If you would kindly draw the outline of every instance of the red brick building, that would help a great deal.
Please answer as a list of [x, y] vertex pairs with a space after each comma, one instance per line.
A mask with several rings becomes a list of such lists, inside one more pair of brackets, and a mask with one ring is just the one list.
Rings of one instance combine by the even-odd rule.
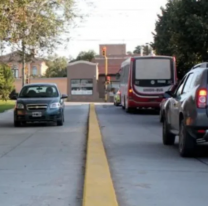
[[[41, 82], [56, 83], [61, 92], [69, 95], [68, 101], [104, 101], [105, 91], [105, 60], [102, 54], [103, 47], [107, 47], [108, 67], [108, 74], [111, 78], [111, 83], [108, 88], [119, 88], [119, 83], [115, 76], [119, 72], [121, 64], [124, 60], [131, 56], [126, 54], [126, 44], [107, 44], [105, 45], [99, 45], [99, 53], [92, 62], [82, 61], [75, 62], [69, 63], [67, 71], [67, 78], [37, 78], [31, 79], [31, 83], [37, 83]], [[21, 79], [17, 78], [15, 81], [15, 87], [18, 93], [21, 88]]]
[[116, 79], [116, 73], [118, 73], [120, 69], [121, 63], [125, 60], [131, 56], [139, 56], [137, 55], [127, 55], [126, 46], [126, 44], [101, 44], [103, 45], [99, 45], [99, 55], [97, 55], [93, 61], [93, 62], [98, 63], [99, 77], [99, 88], [100, 98], [103, 98], [105, 93], [104, 85], [105, 79], [105, 60], [102, 54], [103, 48], [104, 47], [106, 47], [107, 51], [108, 63], [108, 76], [112, 77], [111, 78], [111, 87], [113, 88], [117, 88], [119, 87], [119, 83]]

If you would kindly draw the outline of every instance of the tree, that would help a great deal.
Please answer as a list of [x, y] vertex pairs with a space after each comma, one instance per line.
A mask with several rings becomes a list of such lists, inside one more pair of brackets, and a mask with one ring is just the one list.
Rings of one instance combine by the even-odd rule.
[[167, 3], [166, 8], [161, 8], [162, 15], [158, 15], [158, 19], [155, 26], [154, 41], [152, 45], [155, 50], [157, 54], [166, 55], [172, 55], [176, 56], [177, 62], [177, 67], [179, 78], [181, 78], [193, 65], [203, 61], [207, 61], [208, 57], [208, 50], [207, 52], [208, 44], [208, 24], [207, 20], [208, 2], [205, 0], [198, 1], [194, 0], [182, 0], [184, 1], [176, 0], [172, 0]]
[[134, 51], [132, 52], [135, 54], [141, 54], [141, 49], [143, 49], [143, 55], [149, 55], [151, 52], [151, 48], [147, 45], [143, 45], [141, 46], [136, 46]]
[[3, 100], [7, 101], [9, 98], [10, 93], [11, 93], [14, 88], [14, 80], [13, 73], [10, 67], [4, 64], [0, 64], [0, 96]]
[[92, 61], [95, 57], [96, 53], [92, 50], [90, 50], [86, 52], [84, 51], [80, 52], [75, 60], [76, 61], [83, 60], [87, 61], [92, 62]]
[[128, 50], [127, 55], [132, 55], [133, 54], [130, 50], [129, 52]]
[[67, 75], [67, 73], [66, 69], [67, 69], [68, 62], [67, 58], [63, 57], [59, 57], [55, 56], [56, 57], [50, 57], [48, 61], [47, 62], [46, 61], [48, 68], [45, 75], [47, 77], [66, 77]]
[[16, 46], [20, 50], [22, 51], [22, 58], [23, 70], [22, 68], [23, 86], [24, 84], [25, 55], [30, 53], [33, 57], [35, 54], [34, 50], [42, 49], [43, 50], [52, 51], [61, 40], [59, 37], [62, 33], [66, 33], [68, 28], [67, 27], [75, 15], [72, 10], [73, 6], [73, 0], [14, 0], [1, 0], [0, 3], [0, 42], [9, 42], [12, 46]]

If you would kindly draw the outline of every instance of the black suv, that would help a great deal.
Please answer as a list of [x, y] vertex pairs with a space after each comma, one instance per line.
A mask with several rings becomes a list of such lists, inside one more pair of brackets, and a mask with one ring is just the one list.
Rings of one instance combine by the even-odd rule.
[[169, 91], [164, 94], [164, 98], [168, 98], [163, 111], [163, 145], [173, 145], [175, 142], [175, 138], [178, 134], [179, 138], [179, 151], [180, 155], [184, 157], [191, 156], [194, 154], [197, 143], [203, 143], [208, 141], [208, 62], [204, 62], [196, 65], [187, 73], [179, 84], [177, 88], [174, 92]]

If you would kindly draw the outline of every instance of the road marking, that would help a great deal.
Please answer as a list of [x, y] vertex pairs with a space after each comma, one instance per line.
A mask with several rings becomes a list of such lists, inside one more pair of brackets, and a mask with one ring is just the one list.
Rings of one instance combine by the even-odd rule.
[[83, 202], [83, 206], [118, 206], [117, 200], [111, 177], [110, 171], [106, 155], [102, 140], [101, 132], [100, 129], [95, 110], [95, 105], [90, 103], [89, 122], [88, 135], [87, 152], [86, 165], [85, 176], [84, 187]]

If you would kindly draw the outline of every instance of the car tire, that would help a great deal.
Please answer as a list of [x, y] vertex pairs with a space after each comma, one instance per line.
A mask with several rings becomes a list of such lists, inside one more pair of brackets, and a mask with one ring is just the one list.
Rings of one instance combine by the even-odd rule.
[[60, 121], [59, 119], [57, 122], [57, 126], [63, 126], [64, 120], [63, 113]]
[[160, 111], [160, 115], [159, 113], [160, 119], [160, 123], [163, 123], [164, 115], [164, 113], [163, 115], [161, 109]]
[[191, 137], [186, 128], [184, 120], [183, 119], [180, 123], [179, 141], [179, 152], [180, 156], [185, 157], [190, 157], [194, 155], [196, 147], [196, 140], [192, 137]]
[[163, 137], [163, 144], [166, 145], [174, 145], [175, 141], [175, 135], [170, 132], [169, 127], [165, 119], [163, 119], [163, 135], [162, 133]]
[[21, 126], [21, 122], [15, 121], [14, 122], [14, 127], [20, 127]]

